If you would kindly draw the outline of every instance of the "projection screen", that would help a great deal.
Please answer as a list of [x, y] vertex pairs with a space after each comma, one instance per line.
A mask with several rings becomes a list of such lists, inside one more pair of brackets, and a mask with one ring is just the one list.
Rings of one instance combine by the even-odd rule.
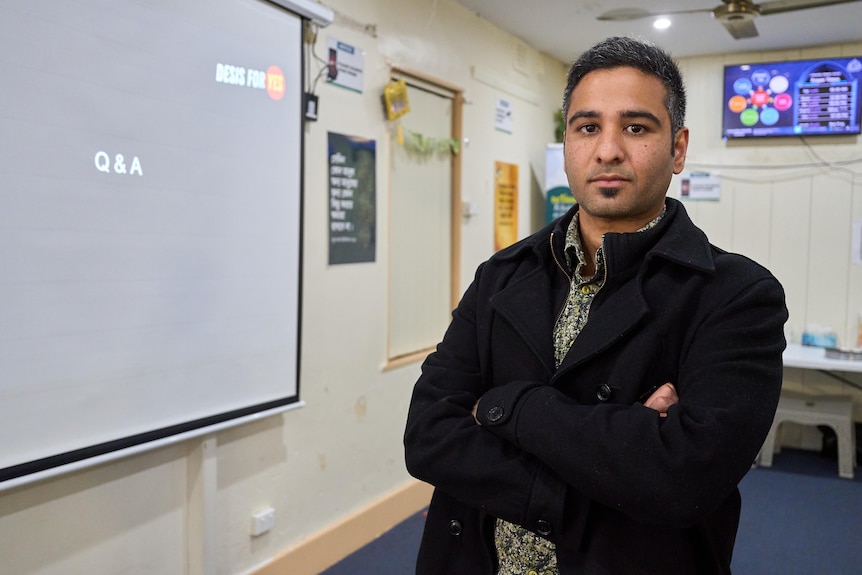
[[298, 401], [300, 281], [301, 277], [302, 21], [297, 15], [263, 0], [81, 0], [73, 2], [0, 0], [0, 357], [0, 483], [292, 405]]

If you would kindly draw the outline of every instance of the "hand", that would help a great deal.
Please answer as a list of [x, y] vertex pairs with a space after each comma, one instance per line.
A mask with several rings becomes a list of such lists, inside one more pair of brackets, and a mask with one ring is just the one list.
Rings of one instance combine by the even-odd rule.
[[678, 403], [679, 399], [675, 387], [669, 382], [660, 387], [654, 392], [649, 397], [644, 403], [645, 406], [659, 412], [660, 417], [666, 417], [668, 409], [671, 405]]

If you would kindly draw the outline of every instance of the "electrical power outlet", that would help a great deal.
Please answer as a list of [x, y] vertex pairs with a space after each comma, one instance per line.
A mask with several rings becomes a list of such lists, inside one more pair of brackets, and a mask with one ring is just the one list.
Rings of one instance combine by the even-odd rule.
[[252, 514], [251, 529], [251, 536], [255, 537], [263, 534], [271, 530], [274, 525], [274, 508], [269, 507]]

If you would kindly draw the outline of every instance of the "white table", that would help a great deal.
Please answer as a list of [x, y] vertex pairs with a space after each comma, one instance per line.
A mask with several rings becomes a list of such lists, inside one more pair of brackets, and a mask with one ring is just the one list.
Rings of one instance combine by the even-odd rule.
[[783, 354], [784, 367], [787, 367], [816, 370], [855, 388], [862, 390], [862, 385], [836, 374], [835, 372], [853, 372], [862, 373], [862, 361], [827, 358], [825, 354], [825, 349], [820, 347], [804, 346], [797, 344], [789, 344]]
[[[786, 420], [810, 425], [825, 424], [835, 429], [838, 439], [839, 476], [853, 479], [853, 469], [855, 462], [855, 433], [852, 398], [848, 396], [797, 396], [783, 391], [773, 423], [758, 457], [759, 464], [765, 467], [771, 466], [773, 453], [780, 448], [780, 440], [777, 436], [780, 424]], [[783, 354], [783, 362], [785, 367], [815, 370], [862, 391], [862, 385], [837, 374], [836, 372], [853, 372], [862, 373], [862, 361], [855, 360], [835, 359], [826, 357], [824, 348], [794, 344], [789, 344]]]

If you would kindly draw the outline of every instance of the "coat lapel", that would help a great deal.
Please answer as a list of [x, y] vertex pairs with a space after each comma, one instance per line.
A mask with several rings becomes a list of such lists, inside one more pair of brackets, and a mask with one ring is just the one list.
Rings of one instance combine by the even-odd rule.
[[491, 305], [502, 319], [508, 322], [523, 340], [527, 348], [537, 356], [550, 375], [555, 371], [552, 332], [557, 313], [565, 294], [565, 281], [557, 282], [560, 286], [555, 286], [550, 273], [562, 273], [557, 270], [540, 266], [529, 273], [510, 284], [491, 298]]
[[616, 344], [620, 343], [625, 335], [641, 322], [649, 314], [649, 307], [642, 294], [637, 280], [633, 278], [626, 282], [615, 292], [608, 297], [602, 297], [602, 292], [597, 297], [602, 301], [593, 301], [588, 320], [560, 366], [558, 373], [561, 373], [586, 361]]

